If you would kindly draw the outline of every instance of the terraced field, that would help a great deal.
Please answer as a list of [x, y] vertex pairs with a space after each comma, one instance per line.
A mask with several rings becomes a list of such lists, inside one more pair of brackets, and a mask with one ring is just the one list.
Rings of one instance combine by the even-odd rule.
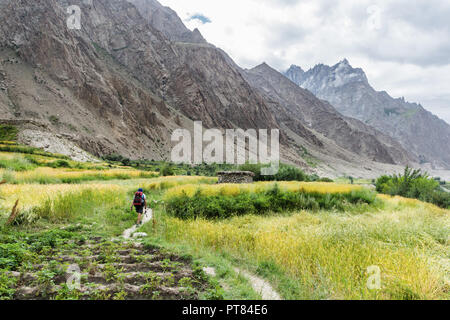
[[[53, 249], [35, 257], [39, 263], [29, 263], [18, 270], [7, 273], [14, 278], [14, 299], [102, 299], [128, 299], [137, 300], [160, 299], [170, 300], [191, 299], [197, 299], [211, 288], [201, 268], [193, 268], [189, 259], [180, 257], [140, 243], [124, 242], [111, 242], [100, 239], [92, 239], [86, 242], [72, 241], [61, 244], [61, 249]], [[80, 279], [80, 287], [74, 285]], [[69, 289], [73, 284], [76, 289]]]

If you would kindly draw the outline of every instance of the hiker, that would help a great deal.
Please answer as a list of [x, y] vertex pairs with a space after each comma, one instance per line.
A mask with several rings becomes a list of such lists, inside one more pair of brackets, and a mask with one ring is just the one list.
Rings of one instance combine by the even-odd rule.
[[133, 206], [134, 206], [138, 215], [137, 225], [141, 225], [142, 223], [142, 216], [144, 213], [144, 207], [146, 211], [147, 209], [147, 205], [146, 196], [143, 192], [143, 188], [139, 188], [134, 197], [132, 207], [131, 205], [131, 210], [133, 210]]

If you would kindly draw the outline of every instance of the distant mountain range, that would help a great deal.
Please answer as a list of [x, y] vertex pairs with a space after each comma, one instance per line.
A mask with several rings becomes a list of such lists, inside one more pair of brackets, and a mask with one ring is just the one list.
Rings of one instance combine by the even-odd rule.
[[[205, 128], [281, 129], [281, 159], [311, 171], [330, 176], [346, 175], [375, 177], [381, 173], [391, 172], [396, 165], [415, 164], [420, 160], [390, 136], [389, 131], [373, 129], [372, 124], [338, 112], [333, 105], [316, 97], [313, 93], [300, 87], [266, 64], [247, 71], [241, 68], [222, 50], [206, 42], [198, 30], [189, 31], [174, 11], [153, 0], [0, 0], [0, 88], [0, 110], [3, 120], [20, 124], [20, 140], [28, 143], [41, 145], [46, 136], [45, 148], [53, 151], [60, 145], [73, 145], [98, 156], [116, 153], [135, 159], [170, 160], [171, 134], [177, 128], [192, 130], [194, 121], [202, 121]], [[82, 30], [68, 30], [66, 24], [67, 14], [66, 10], [69, 5], [78, 5], [82, 12]]]
[[333, 66], [320, 64], [305, 72], [301, 67], [293, 65], [285, 72], [285, 76], [301, 87], [308, 90], [318, 97], [329, 102], [343, 115], [360, 120], [399, 141], [405, 149], [413, 153], [419, 160], [423, 164], [429, 163], [435, 169], [450, 169], [450, 125], [426, 110], [419, 104], [406, 102], [403, 98], [395, 99], [385, 92], [378, 92], [372, 88], [364, 71], [359, 68], [353, 68], [346, 59]]

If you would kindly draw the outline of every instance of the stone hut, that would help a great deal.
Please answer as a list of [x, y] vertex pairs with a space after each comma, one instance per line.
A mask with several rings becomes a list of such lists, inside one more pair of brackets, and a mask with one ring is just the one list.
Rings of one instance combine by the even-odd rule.
[[245, 183], [253, 183], [253, 179], [255, 175], [253, 172], [247, 171], [228, 171], [226, 172], [218, 172], [218, 182], [219, 184], [228, 183], [234, 183], [238, 184]]

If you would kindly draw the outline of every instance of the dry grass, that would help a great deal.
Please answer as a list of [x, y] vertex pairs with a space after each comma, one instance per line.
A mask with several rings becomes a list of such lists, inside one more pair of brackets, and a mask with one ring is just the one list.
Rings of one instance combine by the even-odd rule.
[[[149, 172], [137, 170], [127, 169], [92, 170], [83, 170], [60, 168], [39, 167], [34, 170], [19, 172], [9, 172], [10, 178], [14, 182], [19, 184], [36, 182], [41, 183], [51, 183], [66, 182], [70, 183], [82, 181], [95, 180], [125, 179], [148, 178], [153, 178], [159, 174], [155, 172]], [[7, 170], [0, 170], [0, 175], [4, 175]]]
[[[239, 259], [247, 259], [258, 265], [267, 265], [274, 264], [291, 279], [299, 290], [292, 298], [311, 299], [449, 299], [450, 285], [449, 281], [450, 263], [448, 252], [450, 229], [449, 211], [419, 202], [413, 204], [410, 200], [397, 197], [393, 199], [385, 199], [386, 203], [385, 208], [379, 212], [354, 215], [325, 212], [314, 214], [306, 211], [283, 217], [274, 217], [248, 216], [222, 221], [209, 221], [201, 219], [185, 221], [174, 218], [166, 218], [163, 235], [168, 241], [181, 242], [194, 246], [211, 249], [218, 252], [226, 252]], [[365, 270], [372, 265], [380, 266], [382, 273], [382, 290], [371, 290], [367, 288], [368, 275]]]
[[182, 195], [183, 193], [189, 196], [193, 196], [196, 192], [200, 191], [202, 195], [211, 196], [221, 195], [230, 196], [235, 196], [244, 193], [261, 193], [270, 189], [276, 184], [283, 190], [294, 192], [320, 193], [324, 194], [328, 193], [332, 194], [341, 193], [348, 193], [352, 191], [361, 190], [362, 186], [347, 185], [331, 183], [303, 182], [257, 182], [259, 183], [247, 184], [230, 184], [208, 185], [186, 185], [175, 187], [167, 191], [165, 197], [169, 198]]
[[2, 202], [3, 207], [11, 207], [19, 196], [21, 200], [21, 207], [25, 209], [38, 205], [47, 199], [51, 199], [66, 193], [79, 192], [89, 189], [97, 190], [107, 192], [119, 192], [123, 190], [123, 188], [119, 186], [111, 184], [79, 184], [75, 185], [61, 184], [48, 185], [32, 184], [14, 185], [8, 184], [0, 185], [0, 193], [4, 199]]
[[146, 190], [166, 190], [177, 186], [190, 185], [194, 185], [198, 186], [198, 184], [212, 184], [217, 182], [217, 178], [211, 177], [187, 176], [171, 176], [169, 177], [163, 177], [157, 178], [152, 180], [147, 183], [142, 184], [142, 188]]

